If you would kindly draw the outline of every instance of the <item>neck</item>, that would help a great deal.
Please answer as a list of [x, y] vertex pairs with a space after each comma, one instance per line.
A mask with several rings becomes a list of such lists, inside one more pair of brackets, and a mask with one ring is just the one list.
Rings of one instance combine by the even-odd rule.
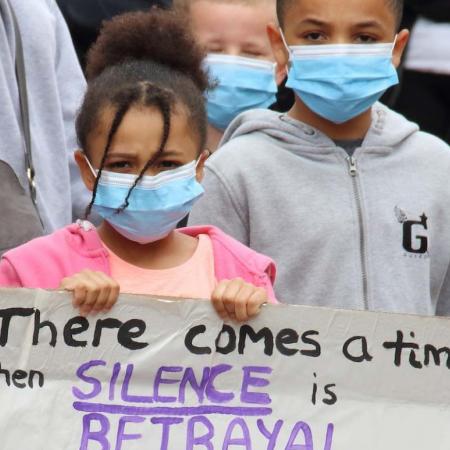
[[104, 221], [98, 228], [99, 235], [104, 244], [116, 255], [123, 260], [136, 266], [147, 269], [162, 270], [175, 267], [187, 261], [194, 253], [197, 247], [198, 239], [173, 231], [163, 239], [147, 244], [140, 244], [124, 237], [113, 228], [108, 222]]
[[116, 231], [108, 222], [104, 221], [98, 228], [99, 235], [104, 244], [114, 253], [121, 258], [129, 262], [142, 260], [144, 256], [151, 255], [155, 255], [169, 251], [174, 244], [176, 237], [174, 231], [164, 238], [160, 240], [146, 244], [141, 244], [137, 242], [129, 240]]
[[342, 124], [336, 124], [325, 119], [310, 110], [297, 96], [293, 107], [288, 113], [289, 116], [295, 119], [305, 123], [317, 129], [333, 140], [350, 140], [363, 139], [366, 135], [371, 125], [372, 119], [371, 108], [360, 115]]

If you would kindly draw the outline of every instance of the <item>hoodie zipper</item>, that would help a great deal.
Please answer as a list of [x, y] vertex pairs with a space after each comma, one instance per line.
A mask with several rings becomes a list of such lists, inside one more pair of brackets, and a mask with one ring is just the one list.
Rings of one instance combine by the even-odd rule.
[[369, 309], [368, 298], [368, 283], [366, 257], [366, 245], [362, 203], [360, 188], [357, 177], [359, 176], [356, 159], [352, 156], [348, 156], [347, 160], [349, 171], [352, 181], [354, 197], [357, 209], [359, 228], [359, 240], [360, 254], [362, 275], [363, 297], [364, 307], [367, 311]]

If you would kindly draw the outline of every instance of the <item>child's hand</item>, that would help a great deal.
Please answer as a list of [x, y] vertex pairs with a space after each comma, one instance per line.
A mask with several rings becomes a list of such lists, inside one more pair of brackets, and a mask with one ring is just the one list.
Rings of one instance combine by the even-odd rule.
[[102, 311], [109, 311], [117, 300], [120, 290], [119, 284], [103, 273], [85, 270], [72, 276], [64, 278], [61, 282], [60, 289], [62, 289], [73, 292], [73, 303], [74, 307], [79, 309], [81, 316], [85, 316], [91, 313], [96, 313]]
[[261, 306], [269, 301], [267, 293], [264, 288], [259, 288], [251, 284], [245, 282], [243, 279], [238, 278], [231, 280], [224, 280], [220, 282], [213, 292], [211, 298], [214, 307], [219, 315], [223, 320], [230, 319], [240, 322], [244, 322], [255, 316], [259, 313]]

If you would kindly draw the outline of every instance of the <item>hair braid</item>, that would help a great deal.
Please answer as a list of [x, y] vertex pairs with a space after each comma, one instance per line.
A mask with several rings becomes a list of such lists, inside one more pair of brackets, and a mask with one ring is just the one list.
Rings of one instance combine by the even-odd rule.
[[92, 198], [85, 212], [85, 219], [87, 219], [91, 213], [92, 208], [96, 197], [98, 185], [103, 171], [104, 165], [110, 149], [112, 141], [124, 117], [132, 105], [139, 97], [139, 91], [134, 87], [122, 93], [118, 103], [119, 104], [108, 135], [107, 141], [98, 172], [94, 185]]
[[153, 165], [165, 148], [170, 132], [171, 122], [172, 104], [174, 100], [170, 92], [164, 89], [158, 87], [149, 82], [142, 83], [145, 90], [143, 103], [147, 106], [157, 106], [163, 118], [163, 131], [160, 145], [157, 151], [147, 162], [132, 186], [129, 191], [122, 206], [116, 212], [121, 212], [129, 206], [129, 199], [133, 191], [141, 180], [147, 170]]

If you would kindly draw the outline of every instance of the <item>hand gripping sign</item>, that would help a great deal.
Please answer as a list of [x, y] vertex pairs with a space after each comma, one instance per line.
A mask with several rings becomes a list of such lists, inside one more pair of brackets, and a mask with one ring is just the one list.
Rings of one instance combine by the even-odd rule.
[[88, 450], [387, 450], [448, 450], [450, 446], [450, 319], [287, 306], [267, 306], [256, 320], [240, 325], [220, 322], [209, 302], [195, 300], [169, 301], [123, 295], [109, 314], [83, 318], [72, 308], [69, 294], [27, 290], [0, 290], [0, 449]]

